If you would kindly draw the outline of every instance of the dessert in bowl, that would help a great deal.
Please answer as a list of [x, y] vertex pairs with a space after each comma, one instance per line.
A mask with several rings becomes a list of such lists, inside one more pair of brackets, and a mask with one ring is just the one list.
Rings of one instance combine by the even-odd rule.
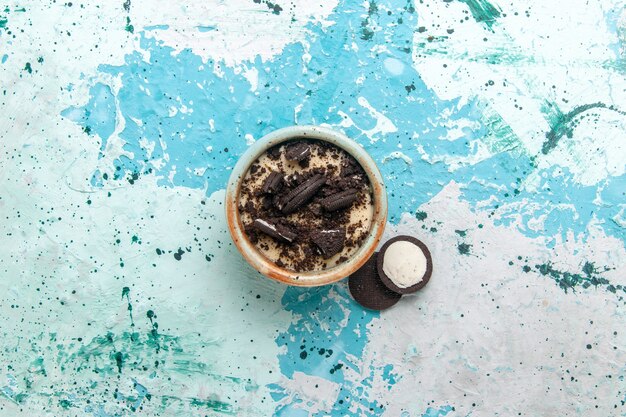
[[315, 286], [336, 282], [357, 270], [371, 257], [383, 234], [387, 213], [387, 198], [382, 178], [374, 162], [360, 145], [338, 132], [320, 126], [295, 126], [274, 131], [253, 144], [237, 163], [230, 178], [226, 194], [226, 212], [229, 230], [236, 246], [250, 265], [267, 277], [292, 285]]

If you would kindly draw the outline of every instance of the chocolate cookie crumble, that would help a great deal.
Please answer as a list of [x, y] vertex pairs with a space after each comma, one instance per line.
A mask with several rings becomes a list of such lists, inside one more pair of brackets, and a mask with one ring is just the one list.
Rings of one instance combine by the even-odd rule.
[[298, 272], [323, 270], [345, 262], [361, 245], [369, 233], [373, 214], [372, 194], [369, 180], [360, 164], [345, 151], [327, 142], [315, 140], [296, 139], [269, 149], [251, 165], [241, 185], [239, 208], [240, 217], [248, 237], [261, 253], [280, 266]]

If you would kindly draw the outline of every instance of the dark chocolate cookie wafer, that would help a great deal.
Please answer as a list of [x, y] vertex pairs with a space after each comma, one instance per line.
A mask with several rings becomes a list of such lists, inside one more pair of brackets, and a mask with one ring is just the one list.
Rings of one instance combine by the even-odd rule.
[[325, 198], [320, 202], [322, 206], [326, 211], [330, 212], [349, 207], [357, 198], [357, 189], [351, 188], [346, 190], [336, 193]]
[[286, 149], [285, 155], [288, 160], [300, 162], [307, 158], [311, 153], [311, 148], [309, 144], [305, 142], [296, 142], [296, 143], [288, 145]]
[[319, 249], [323, 257], [327, 259], [342, 251], [344, 247], [346, 231], [345, 227], [337, 229], [316, 231], [311, 234], [311, 239]]
[[400, 300], [401, 295], [390, 290], [384, 285], [379, 276], [377, 270], [377, 260], [379, 253], [375, 252], [369, 260], [358, 270], [349, 277], [349, 289], [352, 296], [358, 304], [366, 308], [374, 310], [383, 310], [396, 304]]
[[253, 223], [254, 228], [276, 239], [284, 242], [291, 243], [298, 236], [291, 229], [286, 226], [280, 224], [274, 223], [270, 221], [261, 219], [255, 219]]
[[281, 173], [276, 171], [272, 171], [263, 184], [262, 188], [262, 192], [266, 194], [276, 194], [283, 189], [284, 181], [284, 177]]
[[[411, 236], [401, 235], [403, 236], [397, 236], [387, 241], [381, 248], [377, 261], [377, 270], [381, 280], [386, 287], [395, 292], [401, 294], [408, 294], [416, 292], [425, 286], [428, 282], [432, 274], [433, 267], [432, 258], [429, 250], [423, 242]], [[384, 262], [385, 264], [385, 257], [388, 253], [389, 248], [396, 242], [407, 242], [417, 247], [423, 254], [426, 262], [425, 271], [422, 276], [414, 277], [416, 284], [405, 287], [398, 286], [392, 277], [385, 273]], [[412, 254], [406, 254], [406, 256], [398, 257], [397, 262], [411, 261], [415, 259]]]
[[278, 200], [277, 208], [284, 214], [290, 214], [309, 201], [326, 182], [326, 178], [322, 174], [317, 174], [302, 183], [288, 193], [285, 197]]

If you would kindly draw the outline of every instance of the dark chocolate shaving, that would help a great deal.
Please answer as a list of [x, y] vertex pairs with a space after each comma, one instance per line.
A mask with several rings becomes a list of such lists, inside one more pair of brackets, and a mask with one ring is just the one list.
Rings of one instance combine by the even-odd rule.
[[300, 162], [307, 158], [311, 153], [311, 148], [309, 144], [304, 142], [298, 142], [290, 145], [286, 148], [285, 155], [288, 160]]
[[277, 207], [283, 214], [290, 214], [308, 202], [324, 184], [326, 180], [324, 176], [317, 174], [299, 185], [287, 194], [284, 198], [277, 201]]
[[268, 157], [272, 160], [276, 160], [280, 158], [280, 147], [276, 146], [275, 146], [271, 148], [267, 151], [267, 153]]
[[329, 212], [334, 211], [345, 208], [350, 207], [357, 197], [357, 190], [352, 188], [351, 188], [332, 195], [325, 198], [321, 200], [321, 204], [324, 209]]
[[276, 223], [271, 222], [267, 220], [259, 219], [255, 219], [253, 225], [256, 229], [276, 239], [286, 242], [291, 243], [298, 236], [291, 229], [286, 226]]
[[272, 196], [267, 195], [262, 198], [262, 208], [265, 210], [269, 210], [271, 209], [273, 205], [273, 201], [271, 197]]
[[319, 249], [323, 257], [327, 259], [342, 251], [344, 247], [346, 228], [339, 228], [341, 229], [316, 231], [311, 234], [311, 239]]
[[275, 194], [281, 191], [283, 187], [284, 183], [283, 174], [276, 171], [272, 171], [265, 181], [262, 188], [263, 193], [268, 194]]

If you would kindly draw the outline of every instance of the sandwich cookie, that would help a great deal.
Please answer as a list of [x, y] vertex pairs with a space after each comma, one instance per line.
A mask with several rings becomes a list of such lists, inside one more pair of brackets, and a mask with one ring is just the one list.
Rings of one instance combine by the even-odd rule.
[[390, 290], [399, 294], [408, 294], [416, 292], [425, 286], [428, 282], [432, 274], [433, 266], [430, 252], [424, 243], [417, 239], [411, 236], [402, 235], [393, 238], [386, 242], [382, 247], [377, 258], [377, 271], [383, 284]]
[[369, 260], [358, 270], [350, 276], [348, 284], [350, 292], [355, 301], [365, 308], [378, 311], [386, 309], [396, 304], [400, 299], [402, 295], [392, 291], [385, 286], [379, 276], [377, 269], [377, 261], [380, 257], [379, 253], [375, 252]]

